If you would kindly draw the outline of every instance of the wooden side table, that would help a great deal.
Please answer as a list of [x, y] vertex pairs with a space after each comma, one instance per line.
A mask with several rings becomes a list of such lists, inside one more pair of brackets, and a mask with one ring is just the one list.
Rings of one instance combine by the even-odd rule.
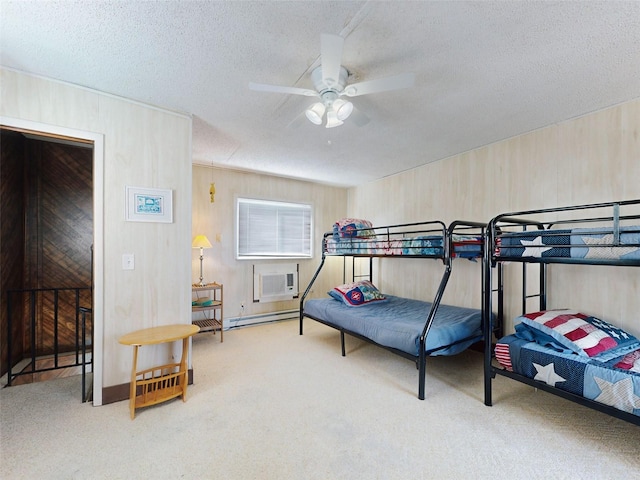
[[[180, 396], [185, 403], [186, 399], [187, 387], [187, 364], [189, 337], [199, 332], [199, 326], [190, 324], [176, 324], [149, 328], [135, 331], [120, 337], [119, 343], [134, 346], [130, 390], [130, 411], [131, 419], [135, 418], [135, 409], [156, 404]], [[182, 340], [182, 355], [179, 363], [171, 363], [143, 370], [137, 371], [138, 350], [140, 346], [167, 343]]]

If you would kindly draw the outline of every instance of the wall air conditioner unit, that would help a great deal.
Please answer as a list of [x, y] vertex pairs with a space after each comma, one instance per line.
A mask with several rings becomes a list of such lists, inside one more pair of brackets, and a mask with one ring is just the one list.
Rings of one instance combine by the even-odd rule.
[[263, 265], [254, 265], [253, 284], [253, 302], [270, 302], [291, 300], [298, 297], [298, 264], [265, 264]]

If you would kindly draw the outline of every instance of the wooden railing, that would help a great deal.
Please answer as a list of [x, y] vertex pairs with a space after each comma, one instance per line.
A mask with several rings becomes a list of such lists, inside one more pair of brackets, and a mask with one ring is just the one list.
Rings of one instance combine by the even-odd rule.
[[[92, 363], [92, 346], [91, 287], [78, 287], [76, 288], [48, 288], [7, 290], [7, 347], [8, 359], [7, 386], [11, 386], [13, 381], [20, 376], [74, 367], [82, 367], [82, 400], [86, 402], [86, 370]], [[14, 372], [15, 366], [28, 359], [29, 364]], [[65, 361], [61, 362], [63, 356]]]

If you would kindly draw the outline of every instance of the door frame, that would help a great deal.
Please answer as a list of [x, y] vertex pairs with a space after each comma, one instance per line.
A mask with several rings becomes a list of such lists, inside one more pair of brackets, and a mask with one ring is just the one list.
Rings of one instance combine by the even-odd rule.
[[0, 126], [30, 131], [35, 134], [42, 134], [52, 136], [68, 137], [86, 141], [93, 142], [93, 253], [94, 257], [93, 282], [93, 296], [92, 315], [94, 335], [92, 347], [93, 393], [93, 406], [102, 406], [104, 317], [104, 175], [104, 134], [52, 125], [4, 116], [0, 116]]

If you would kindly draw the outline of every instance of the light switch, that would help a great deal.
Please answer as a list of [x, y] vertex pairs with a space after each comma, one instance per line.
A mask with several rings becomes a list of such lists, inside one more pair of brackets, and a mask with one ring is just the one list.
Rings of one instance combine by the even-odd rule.
[[215, 236], [215, 241], [219, 243], [220, 242], [222, 241], [222, 235], [221, 233], [217, 233]]
[[122, 266], [123, 270], [134, 270], [135, 266], [134, 258], [134, 254], [123, 254], [122, 257]]

